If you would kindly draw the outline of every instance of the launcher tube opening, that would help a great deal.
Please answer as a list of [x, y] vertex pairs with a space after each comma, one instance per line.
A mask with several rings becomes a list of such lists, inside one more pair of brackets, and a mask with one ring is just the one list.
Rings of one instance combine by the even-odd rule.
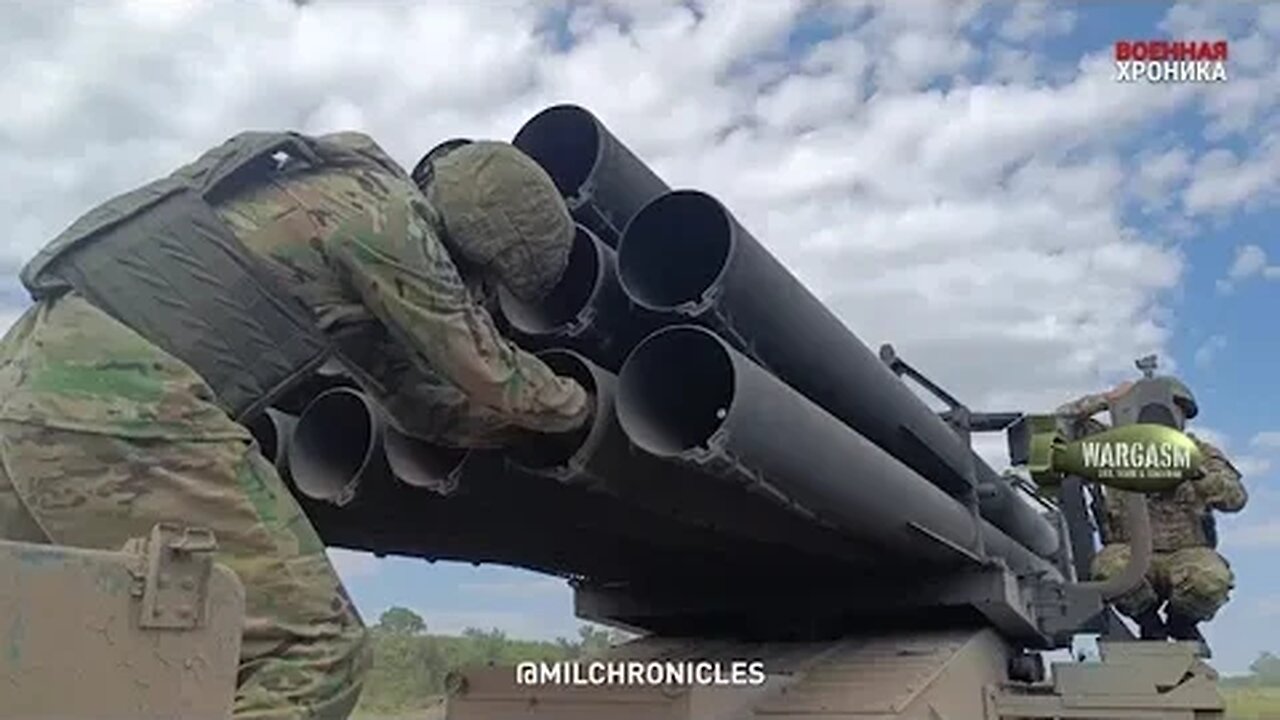
[[578, 225], [565, 271], [561, 279], [546, 297], [536, 302], [522, 301], [500, 285], [498, 295], [501, 312], [517, 331], [530, 335], [550, 334], [563, 329], [575, 320], [591, 300], [600, 283], [601, 268], [600, 247], [589, 230]]
[[593, 374], [576, 353], [563, 350], [548, 350], [537, 355], [558, 375], [575, 379], [595, 400], [596, 406], [592, 425], [565, 435], [548, 436], [536, 441], [514, 444], [508, 451], [509, 456], [519, 465], [532, 470], [544, 470], [566, 467], [586, 443], [594, 425], [602, 421], [606, 402], [601, 396]]
[[275, 464], [279, 459], [279, 453], [282, 446], [282, 439], [280, 435], [280, 429], [272, 416], [263, 411], [248, 424], [248, 429], [258, 445], [260, 453], [269, 461]]
[[407, 485], [431, 490], [446, 495], [456, 489], [458, 480], [457, 473], [468, 454], [467, 450], [442, 446], [400, 432], [388, 426], [384, 440], [384, 447], [388, 465], [396, 478]]
[[290, 473], [288, 466], [288, 449], [299, 417], [272, 408], [268, 408], [256, 416], [247, 426], [259, 448], [260, 453], [277, 468], [282, 475], [288, 477]]
[[683, 190], [668, 193], [652, 201], [641, 210], [627, 227], [619, 246], [619, 276], [626, 293], [637, 302], [654, 310], [670, 310], [686, 303], [699, 301], [721, 276], [729, 257], [733, 239], [733, 222], [722, 204], [711, 196], [698, 191]]
[[704, 329], [687, 326], [676, 326], [656, 332], [638, 345], [623, 367], [619, 376], [617, 411], [620, 424], [630, 440], [646, 452], [663, 457], [671, 457], [696, 448], [704, 447], [723, 423], [733, 403], [735, 390], [735, 374], [732, 360], [721, 341]]
[[533, 159], [548, 172], [562, 194], [567, 196], [576, 195], [595, 168], [600, 154], [600, 137], [596, 120], [587, 110], [575, 105], [557, 105], [542, 111], [527, 122], [518, 132], [512, 143]]
[[378, 420], [373, 409], [360, 393], [344, 388], [337, 388], [320, 394], [302, 414], [289, 447], [289, 457], [293, 480], [300, 491], [309, 497], [320, 500], [337, 501], [348, 496], [371, 461], [378, 433]]

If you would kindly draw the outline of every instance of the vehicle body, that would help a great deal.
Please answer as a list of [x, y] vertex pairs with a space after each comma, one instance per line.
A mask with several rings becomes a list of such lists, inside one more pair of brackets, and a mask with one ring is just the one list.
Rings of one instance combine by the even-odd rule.
[[80, 718], [150, 720], [180, 718], [220, 720], [230, 717], [236, 679], [244, 605], [244, 590], [233, 572], [211, 561], [213, 537], [197, 529], [160, 525], [149, 538], [140, 538], [115, 552], [0, 541], [0, 717], [28, 720]]

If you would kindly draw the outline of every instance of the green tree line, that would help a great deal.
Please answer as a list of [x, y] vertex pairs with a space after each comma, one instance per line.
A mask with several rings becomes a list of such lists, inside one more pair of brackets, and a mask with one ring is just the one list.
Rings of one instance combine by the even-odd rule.
[[[489, 664], [510, 665], [529, 660], [565, 660], [597, 657], [625, 638], [622, 634], [587, 625], [580, 626], [578, 638], [549, 641], [531, 641], [508, 638], [501, 630], [468, 628], [460, 635], [433, 635], [421, 615], [402, 607], [393, 607], [384, 612], [371, 630], [375, 664], [368, 675], [357, 715], [365, 717], [391, 716], [426, 707], [437, 701], [444, 693], [446, 678], [451, 671], [468, 666]], [[1221, 684], [1230, 706], [1228, 717], [1234, 720], [1280, 717], [1280, 656], [1265, 651], [1252, 663], [1248, 674], [1221, 678]]]
[[1250, 666], [1250, 672], [1244, 675], [1225, 677], [1219, 681], [1228, 705], [1227, 720], [1269, 720], [1280, 717], [1280, 658], [1269, 652], [1263, 652]]
[[596, 657], [623, 638], [622, 634], [586, 625], [580, 626], [578, 639], [560, 638], [554, 641], [533, 641], [510, 639], [501, 630], [468, 628], [460, 636], [432, 635], [423, 617], [405, 607], [393, 607], [382, 613], [377, 624], [371, 627], [374, 661], [361, 697], [359, 712], [366, 715], [386, 715], [424, 707], [443, 694], [446, 676], [453, 670], [472, 665], [494, 664], [505, 665], [534, 660], [565, 660]]
[[1225, 687], [1255, 687], [1280, 688], [1280, 658], [1270, 652], [1263, 652], [1249, 667], [1250, 673], [1243, 675], [1226, 677], [1221, 680], [1221, 684]]

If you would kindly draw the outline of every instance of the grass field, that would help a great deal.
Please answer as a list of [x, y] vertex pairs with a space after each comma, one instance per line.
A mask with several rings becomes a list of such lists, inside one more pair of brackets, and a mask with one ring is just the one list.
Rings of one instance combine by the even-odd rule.
[[1223, 693], [1228, 702], [1228, 720], [1280, 720], [1280, 688], [1272, 687], [1259, 687], [1257, 688], [1224, 688]]
[[[1223, 693], [1228, 702], [1227, 720], [1280, 720], [1280, 688], [1224, 688]], [[392, 716], [357, 713], [352, 720], [444, 720], [444, 704], [440, 703], [432, 703], [429, 707], [414, 711], [408, 711]]]

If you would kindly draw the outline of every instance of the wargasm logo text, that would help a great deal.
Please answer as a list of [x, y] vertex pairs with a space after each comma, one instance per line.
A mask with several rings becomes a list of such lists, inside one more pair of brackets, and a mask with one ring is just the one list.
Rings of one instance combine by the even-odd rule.
[[1085, 467], [1094, 469], [1131, 470], [1155, 470], [1182, 471], [1191, 468], [1191, 453], [1189, 448], [1178, 446], [1172, 443], [1149, 443], [1135, 442], [1125, 443], [1084, 441], [1082, 445], [1082, 456]]

